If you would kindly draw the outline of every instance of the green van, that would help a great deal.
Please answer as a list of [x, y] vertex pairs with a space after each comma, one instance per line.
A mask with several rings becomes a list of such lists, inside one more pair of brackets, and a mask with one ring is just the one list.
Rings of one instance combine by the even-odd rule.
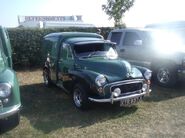
[[130, 106], [137, 103], [141, 100], [151, 92], [150, 87], [150, 80], [152, 72], [146, 68], [133, 66], [126, 61], [118, 58], [115, 48], [115, 44], [108, 41], [104, 40], [102, 36], [93, 33], [73, 32], [59, 32], [57, 33], [52, 33], [45, 36], [43, 42], [43, 57], [45, 57], [45, 63], [43, 67], [43, 79], [46, 86], [54, 84], [66, 91], [72, 94], [74, 105], [79, 109], [83, 110], [88, 109], [91, 102], [106, 103], [120, 103], [120, 106]]

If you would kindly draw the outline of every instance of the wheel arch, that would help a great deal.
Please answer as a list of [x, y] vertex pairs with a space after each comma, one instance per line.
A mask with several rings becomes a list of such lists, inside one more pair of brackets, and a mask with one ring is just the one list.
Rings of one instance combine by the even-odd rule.
[[72, 83], [70, 84], [73, 86], [70, 87], [70, 91], [72, 91], [75, 85], [80, 83], [81, 84], [85, 85], [86, 87], [90, 89], [92, 84], [92, 82], [87, 74], [81, 72], [73, 71], [75, 72], [70, 72], [70, 74], [68, 75], [70, 75], [72, 79]]

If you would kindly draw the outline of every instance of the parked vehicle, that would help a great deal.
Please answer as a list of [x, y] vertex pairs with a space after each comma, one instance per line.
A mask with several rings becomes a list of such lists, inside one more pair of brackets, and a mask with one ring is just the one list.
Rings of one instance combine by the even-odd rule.
[[[11, 46], [8, 34], [5, 28], [4, 28], [0, 26], [0, 119], [1, 123], [2, 121], [6, 123], [6, 120], [10, 120], [10, 122], [17, 124], [19, 123], [20, 115], [19, 117], [20, 106], [21, 108], [20, 94], [18, 81], [15, 73], [12, 68], [12, 55]], [[4, 126], [0, 126], [0, 130], [2, 127]]]
[[153, 76], [157, 83], [161, 85], [166, 87], [173, 86], [177, 83], [178, 80], [181, 80], [185, 78], [185, 45], [183, 45], [185, 41], [178, 36], [172, 32], [161, 31], [157, 30], [145, 29], [131, 29], [128, 28], [124, 29], [116, 29], [110, 32], [108, 36], [108, 40], [109, 40], [116, 43], [116, 48], [120, 57], [127, 60], [131, 63], [135, 65], [138, 65], [146, 67], [152, 70], [153, 72]]
[[43, 42], [43, 54], [45, 58], [45, 63], [43, 69], [43, 74], [44, 84], [47, 86], [54, 84], [63, 89], [67, 92], [72, 93], [73, 101], [75, 106], [79, 109], [88, 109], [90, 102], [108, 103], [112, 103], [119, 102], [121, 106], [129, 106], [136, 103], [142, 99], [146, 95], [150, 93], [150, 85], [151, 71], [145, 68], [132, 66], [125, 60], [120, 60], [117, 56], [114, 43], [104, 40], [102, 36], [93, 33], [69, 32], [65, 32], [61, 33], [52, 33], [45, 36]]

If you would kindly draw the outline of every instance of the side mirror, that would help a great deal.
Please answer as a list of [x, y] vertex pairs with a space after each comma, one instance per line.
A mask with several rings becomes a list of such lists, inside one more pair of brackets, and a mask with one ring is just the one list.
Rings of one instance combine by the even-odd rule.
[[135, 40], [134, 43], [135, 46], [142, 46], [143, 44], [142, 40]]

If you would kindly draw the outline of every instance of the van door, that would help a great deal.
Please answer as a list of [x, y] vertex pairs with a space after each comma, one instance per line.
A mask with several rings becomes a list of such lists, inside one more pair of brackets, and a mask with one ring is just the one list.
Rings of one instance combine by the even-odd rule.
[[52, 46], [51, 53], [48, 55], [50, 60], [50, 74], [51, 72], [50, 76], [51, 74], [51, 80], [55, 82], [57, 81], [57, 59], [58, 51], [57, 53], [58, 43], [58, 37], [53, 37], [55, 36], [49, 38], [50, 43], [51, 41]]
[[67, 86], [71, 80], [71, 79], [69, 75], [69, 70], [73, 69], [74, 67], [74, 59], [70, 45], [66, 43], [65, 44], [64, 42], [60, 48], [58, 63], [58, 70], [57, 74], [58, 82], [59, 85], [64, 87], [65, 88], [69, 86]]

